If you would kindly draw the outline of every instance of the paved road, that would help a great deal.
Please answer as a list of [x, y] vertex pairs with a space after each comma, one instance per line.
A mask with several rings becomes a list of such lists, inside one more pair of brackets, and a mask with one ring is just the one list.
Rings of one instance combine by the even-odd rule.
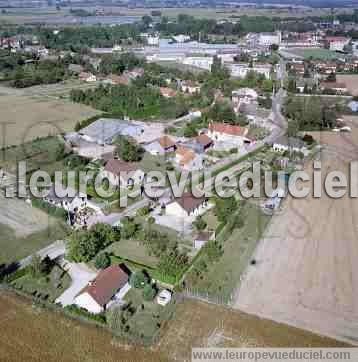
[[[36, 254], [40, 256], [42, 259], [48, 256], [52, 259], [56, 259], [57, 258], [65, 255], [66, 247], [65, 248], [65, 243], [63, 240], [59, 240], [54, 242], [48, 246], [36, 252]], [[32, 255], [29, 256], [19, 261], [20, 267], [24, 267], [30, 264], [32, 256]]]

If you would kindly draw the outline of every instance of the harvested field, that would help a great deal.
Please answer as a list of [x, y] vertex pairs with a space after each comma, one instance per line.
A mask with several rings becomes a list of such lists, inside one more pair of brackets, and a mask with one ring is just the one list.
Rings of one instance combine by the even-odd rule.
[[5, 198], [3, 194], [0, 191], [0, 224], [4, 224], [8, 226], [14, 230], [16, 237], [24, 237], [29, 235], [35, 232], [45, 230], [49, 226], [50, 220], [47, 214], [40, 210], [32, 207], [23, 201], [16, 198]]
[[166, 353], [171, 360], [180, 361], [190, 361], [191, 347], [240, 347], [244, 348], [257, 347], [274, 347], [278, 348], [291, 347], [336, 347], [343, 346], [342, 343], [285, 325], [266, 320], [227, 308], [195, 301], [188, 300], [178, 306], [176, 317], [159, 343], [161, 351]]
[[68, 234], [67, 226], [63, 222], [49, 216], [44, 212], [38, 209], [33, 208], [22, 200], [14, 198], [5, 198], [0, 191], [0, 258], [0, 263], [8, 263], [21, 259], [50, 244], [54, 241], [62, 239]]
[[168, 361], [160, 352], [153, 352], [148, 349], [143, 349], [136, 346], [126, 346], [118, 342], [106, 331], [65, 318], [58, 314], [50, 312], [34, 307], [26, 301], [3, 292], [0, 296], [0, 319], [2, 330], [2, 337], [0, 343], [0, 361], [47, 361], [51, 362], [64, 361], [131, 361], [136, 362], [149, 361]]
[[159, 343], [151, 348], [144, 349], [137, 346], [126, 345], [115, 339], [107, 332], [98, 328], [63, 317], [59, 314], [32, 306], [28, 301], [7, 292], [0, 292], [0, 320], [2, 328], [2, 337], [0, 341], [0, 360], [11, 361], [17, 360], [30, 361], [100, 361], [146, 362], [155, 361], [191, 361], [191, 347], [209, 346], [226, 347], [334, 347], [344, 346], [341, 343], [288, 326], [265, 320], [226, 308], [188, 300], [178, 305], [175, 319], [169, 323]]
[[358, 75], [348, 74], [350, 75], [337, 75], [337, 82], [342, 82], [346, 84], [348, 90], [352, 95], [357, 96], [358, 94]]
[[22, 144], [36, 138], [60, 133], [72, 130], [76, 122], [93, 116], [100, 113], [87, 106], [73, 103], [54, 97], [36, 96], [35, 92], [30, 97], [31, 89], [21, 90], [16, 90], [3, 87], [0, 87], [0, 113], [1, 117], [0, 124], [0, 130], [1, 142], [6, 142], [0, 148], [5, 146]]
[[[358, 345], [358, 276], [356, 268], [358, 261], [358, 201], [346, 195], [339, 199], [332, 199], [322, 190], [322, 198], [313, 198], [311, 194], [304, 199], [287, 198], [282, 214], [274, 216], [255, 253], [257, 265], [248, 267], [245, 278], [238, 291], [235, 307], [243, 311], [310, 330]], [[357, 160], [358, 128], [358, 118], [349, 117], [348, 125], [354, 129], [352, 133], [317, 132], [312, 134], [324, 147], [321, 155], [322, 167], [322, 178], [329, 172], [335, 170], [341, 171], [348, 175], [348, 161]], [[312, 172], [312, 165], [308, 164], [306, 168], [308, 172]]]

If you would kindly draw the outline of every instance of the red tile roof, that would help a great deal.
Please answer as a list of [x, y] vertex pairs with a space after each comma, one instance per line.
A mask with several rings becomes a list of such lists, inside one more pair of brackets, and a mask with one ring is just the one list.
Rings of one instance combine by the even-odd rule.
[[175, 198], [172, 202], [177, 202], [182, 208], [188, 212], [195, 210], [197, 208], [204, 203], [207, 199], [205, 196], [197, 198], [193, 196], [191, 192], [186, 192], [179, 198]]
[[114, 159], [110, 159], [105, 166], [105, 171], [109, 172], [118, 176], [120, 172], [127, 172], [136, 171], [138, 168], [136, 163], [127, 162], [120, 160]]
[[162, 147], [166, 149], [169, 148], [174, 147], [176, 144], [170, 137], [165, 135], [159, 138], [159, 142]]
[[128, 274], [124, 271], [120, 265], [113, 265], [101, 271], [94, 280], [89, 283], [78, 295], [85, 293], [88, 293], [100, 306], [105, 306], [118, 291], [125, 286], [129, 278]]
[[205, 147], [211, 145], [213, 142], [213, 140], [206, 135], [204, 134], [202, 134], [198, 136], [197, 135], [196, 139], [201, 145]]
[[171, 98], [172, 97], [176, 96], [177, 92], [174, 90], [170, 88], [166, 87], [160, 87], [160, 92], [162, 96]]
[[231, 125], [226, 123], [218, 122], [211, 122], [209, 125], [209, 130], [230, 135], [239, 136], [245, 136], [249, 130], [246, 128], [235, 125]]

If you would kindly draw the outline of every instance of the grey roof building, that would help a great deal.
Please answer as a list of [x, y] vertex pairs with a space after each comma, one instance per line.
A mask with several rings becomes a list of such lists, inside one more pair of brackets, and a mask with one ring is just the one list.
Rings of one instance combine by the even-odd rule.
[[145, 130], [139, 125], [135, 125], [130, 122], [122, 120], [114, 119], [101, 118], [96, 121], [92, 123], [78, 132], [87, 140], [91, 142], [95, 142], [99, 144], [111, 144], [115, 138], [121, 135], [124, 136], [134, 137], [140, 135]]

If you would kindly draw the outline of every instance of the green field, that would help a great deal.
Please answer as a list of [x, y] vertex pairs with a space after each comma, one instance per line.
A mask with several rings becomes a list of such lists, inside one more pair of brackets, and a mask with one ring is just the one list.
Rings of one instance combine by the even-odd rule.
[[[223, 299], [228, 300], [239, 283], [240, 277], [246, 268], [255, 249], [259, 239], [265, 229], [270, 217], [263, 214], [259, 208], [247, 202], [241, 212], [244, 221], [244, 227], [234, 230], [229, 238], [223, 242], [224, 253], [218, 262], [210, 266], [208, 271], [204, 273], [202, 278], [198, 279], [190, 287], [201, 292], [209, 293], [209, 295], [217, 296], [220, 295]], [[191, 280], [189, 274], [189, 281]]]
[[327, 49], [317, 48], [301, 49], [295, 48], [297, 49], [291, 49], [290, 48], [289, 53], [293, 53], [302, 56], [306, 59], [310, 59], [311, 58], [321, 60], [330, 60], [337, 59], [339, 55], [335, 52], [331, 51]]
[[34, 233], [26, 237], [20, 238], [16, 238], [14, 230], [4, 224], [0, 224], [0, 264], [13, 262], [23, 258], [47, 246], [53, 242], [64, 238], [68, 232], [67, 226], [59, 221], [57, 220], [45, 230]]

